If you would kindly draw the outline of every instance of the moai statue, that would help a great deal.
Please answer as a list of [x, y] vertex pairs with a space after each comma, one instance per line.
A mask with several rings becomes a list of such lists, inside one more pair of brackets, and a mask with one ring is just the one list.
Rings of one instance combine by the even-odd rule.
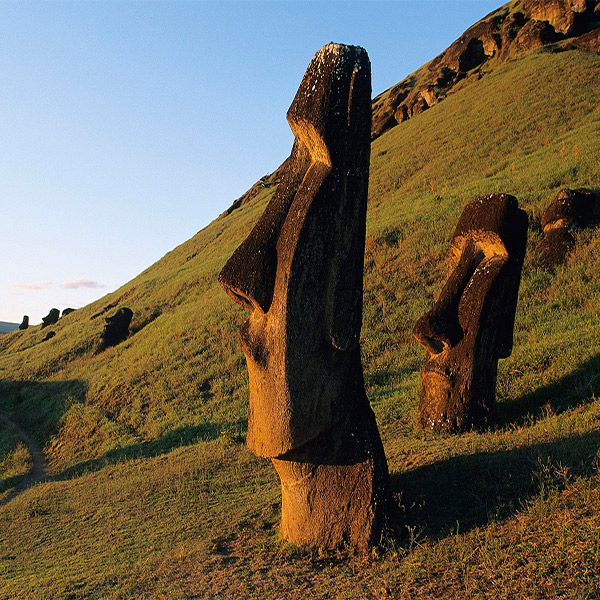
[[62, 312], [61, 316], [64, 317], [67, 315], [73, 313], [71, 312], [75, 312], [76, 309], [72, 308], [65, 308]]
[[126, 307], [122, 307], [113, 315], [105, 318], [105, 324], [101, 338], [101, 343], [100, 348], [104, 349], [110, 346], [116, 345], [122, 341], [125, 340], [129, 333], [129, 326], [131, 322], [133, 314], [132, 310]]
[[495, 404], [495, 391], [498, 359], [508, 357], [512, 350], [514, 324], [519, 284], [526, 245], [528, 220], [525, 211], [519, 209], [516, 197], [504, 194], [495, 194], [478, 198], [467, 205], [460, 218], [451, 241], [450, 255], [451, 269], [448, 279], [434, 307], [418, 320], [414, 328], [415, 337], [428, 353], [421, 375], [422, 386], [418, 417], [421, 428], [434, 431], [458, 432], [487, 425], [493, 420]]
[[42, 340], [42, 342], [47, 341], [55, 337], [56, 333], [53, 331], [49, 331], [46, 335]]
[[59, 310], [55, 308], [50, 310], [47, 316], [42, 319], [41, 329], [56, 323], [58, 321], [60, 314]]
[[220, 273], [219, 280], [227, 295], [250, 311], [250, 316], [240, 329], [242, 347], [248, 366], [250, 398], [247, 445], [257, 456], [271, 458], [282, 483], [282, 536], [290, 542], [330, 549], [344, 546], [358, 552], [379, 541], [389, 501], [387, 463], [373, 413], [365, 393], [359, 343], [362, 315], [363, 266], [370, 150], [371, 100], [370, 63], [365, 49], [329, 43], [314, 55], [286, 117], [296, 138], [276, 193], [247, 239], [241, 244]]
[[29, 317], [28, 315], [24, 315], [21, 323], [19, 326], [19, 330], [24, 330], [28, 329], [29, 325]]
[[543, 267], [552, 268], [562, 263], [575, 244], [575, 239], [572, 232], [576, 229], [588, 225], [595, 209], [595, 197], [591, 191], [584, 188], [573, 190], [567, 188], [560, 191], [556, 197], [542, 214], [541, 223], [544, 233], [544, 237], [539, 244], [537, 250], [538, 264]]

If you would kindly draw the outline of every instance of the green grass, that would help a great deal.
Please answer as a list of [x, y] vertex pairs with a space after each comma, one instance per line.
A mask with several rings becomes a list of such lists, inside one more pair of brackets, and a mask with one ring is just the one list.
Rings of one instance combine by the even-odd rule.
[[[0, 337], [0, 406], [38, 439], [50, 462], [50, 480], [21, 494], [0, 509], [0, 598], [485, 598], [594, 598], [600, 594], [600, 553], [598, 449], [600, 445], [600, 358], [596, 345], [600, 335], [600, 231], [596, 227], [579, 232], [576, 249], [556, 273], [538, 270], [531, 260], [541, 233], [536, 218], [562, 186], [600, 188], [600, 56], [594, 53], [541, 51], [503, 64], [424, 113], [387, 132], [373, 143], [365, 263], [365, 299], [362, 348], [367, 390], [375, 410], [390, 465], [393, 488], [406, 513], [411, 534], [379, 555], [361, 559], [313, 554], [281, 544], [277, 537], [279, 483], [269, 462], [254, 458], [245, 447], [248, 383], [236, 329], [246, 316], [220, 290], [215, 276], [259, 216], [275, 189], [263, 189], [254, 200], [208, 226], [113, 294], [69, 315], [53, 327], [58, 335], [42, 344], [39, 326]], [[512, 357], [499, 362], [497, 428], [453, 437], [424, 434], [414, 425], [424, 352], [410, 335], [415, 320], [431, 306], [445, 280], [447, 244], [461, 210], [476, 194], [512, 192], [530, 215], [528, 252], [521, 285]], [[133, 335], [117, 347], [95, 353], [104, 318], [91, 316], [114, 301], [134, 309]], [[15, 437], [0, 434], [0, 493], [8, 493], [25, 467]]]

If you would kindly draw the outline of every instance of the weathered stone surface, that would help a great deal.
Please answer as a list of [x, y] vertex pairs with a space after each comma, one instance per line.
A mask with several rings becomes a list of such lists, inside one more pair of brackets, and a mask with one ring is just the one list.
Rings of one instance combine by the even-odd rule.
[[[588, 50], [589, 51], [600, 52], [600, 29], [596, 29], [575, 38], [570, 43], [569, 41], [567, 48], [572, 49]], [[597, 6], [600, 10], [600, 5]]]
[[66, 308], [62, 311], [62, 315], [61, 316], [63, 317], [75, 311], [77, 309], [71, 308]]
[[46, 335], [42, 340], [42, 342], [47, 341], [55, 336], [57, 334], [53, 331], [49, 331]]
[[41, 327], [42, 329], [50, 325], [54, 324], [58, 321], [60, 314], [59, 310], [55, 308], [52, 308], [46, 317], [43, 318]]
[[548, 23], [544, 21], [530, 20], [521, 28], [515, 38], [511, 50], [518, 52], [522, 52], [545, 46], [556, 41], [561, 38], [556, 33], [553, 27]]
[[438, 103], [454, 91], [455, 84], [469, 78], [474, 80], [484, 76], [486, 71], [481, 68], [492, 58], [502, 61], [531, 50], [566, 39], [560, 49], [565, 50], [579, 48], [598, 51], [599, 11], [600, 6], [596, 0], [528, 0], [524, 2], [511, 2], [494, 11], [469, 28], [452, 44], [425, 67], [416, 72], [374, 99], [373, 104], [372, 139], [376, 138], [395, 125], [421, 113], [426, 108]]
[[362, 285], [370, 147], [370, 65], [366, 52], [358, 47], [328, 44], [314, 55], [286, 117], [296, 138], [277, 192], [252, 231], [223, 268], [218, 279], [229, 297], [252, 312], [239, 331], [249, 373], [250, 399], [247, 444], [259, 456], [271, 458], [282, 482], [282, 534], [291, 542], [333, 549], [345, 544], [358, 551], [375, 542], [383, 525], [388, 498], [387, 464], [370, 405], [364, 391], [359, 344], [362, 315]]
[[20, 323], [19, 328], [20, 330], [24, 330], [28, 329], [29, 325], [29, 317], [28, 315], [24, 315], [21, 324]]
[[105, 318], [105, 324], [101, 339], [101, 348], [104, 348], [116, 345], [126, 339], [129, 333], [129, 326], [132, 320], [133, 312], [128, 307], [122, 307], [113, 315]]
[[544, 232], [544, 236], [537, 248], [537, 261], [540, 266], [551, 268], [561, 264], [575, 244], [574, 230], [589, 224], [595, 211], [596, 201], [592, 192], [584, 188], [573, 190], [567, 188], [560, 191], [555, 198], [542, 214], [541, 223]]
[[497, 366], [498, 359], [509, 356], [512, 350], [512, 340], [518, 290], [526, 245], [528, 220], [525, 212], [519, 209], [516, 198], [505, 194], [496, 194], [475, 199], [467, 205], [460, 218], [451, 242], [451, 272], [438, 300], [432, 309], [418, 320], [414, 328], [415, 337], [429, 353], [421, 374], [422, 387], [419, 409], [419, 423], [425, 430], [457, 432], [489, 424], [493, 420]]
[[588, 4], [586, 0], [525, 0], [524, 5], [524, 13], [531, 19], [539, 21], [547, 21], [557, 33], [568, 35], [572, 33], [575, 23], [577, 13], [585, 13]]

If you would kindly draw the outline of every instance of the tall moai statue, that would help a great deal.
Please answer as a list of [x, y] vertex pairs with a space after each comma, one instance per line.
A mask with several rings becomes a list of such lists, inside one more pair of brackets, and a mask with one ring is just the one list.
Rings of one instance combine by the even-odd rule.
[[24, 330], [28, 329], [29, 325], [29, 317], [28, 315], [24, 315], [21, 323], [19, 326], [19, 330]]
[[422, 428], [434, 431], [458, 432], [489, 424], [494, 418], [497, 360], [511, 355], [518, 291], [526, 246], [528, 221], [525, 211], [519, 209], [516, 198], [506, 194], [495, 194], [478, 198], [467, 205], [460, 218], [451, 241], [450, 255], [451, 269], [448, 279], [434, 307], [418, 320], [414, 328], [415, 338], [427, 349], [428, 355], [421, 373], [421, 394], [418, 418]]
[[282, 536], [290, 542], [324, 548], [347, 547], [358, 552], [377, 542], [384, 522], [389, 500], [387, 463], [373, 413], [365, 393], [359, 344], [362, 316], [363, 271], [370, 150], [371, 103], [370, 61], [364, 48], [331, 43], [314, 55], [286, 117], [296, 138], [277, 191], [258, 222], [221, 271], [219, 280], [227, 295], [250, 311], [250, 317], [240, 328], [242, 348], [247, 362], [250, 392], [247, 445], [256, 455], [272, 459], [282, 484]]

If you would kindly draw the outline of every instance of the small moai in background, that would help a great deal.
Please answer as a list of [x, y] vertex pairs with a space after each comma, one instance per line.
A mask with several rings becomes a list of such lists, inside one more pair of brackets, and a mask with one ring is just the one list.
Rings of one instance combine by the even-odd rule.
[[43, 318], [42, 321], [41, 329], [56, 323], [60, 317], [60, 313], [58, 309], [52, 308], [46, 317]]
[[19, 330], [24, 330], [28, 329], [29, 325], [29, 317], [28, 315], [24, 315], [21, 323], [19, 326]]
[[566, 260], [567, 254], [574, 248], [575, 240], [573, 233], [576, 229], [589, 225], [596, 208], [596, 200], [594, 195], [590, 190], [583, 188], [572, 190], [567, 188], [560, 191], [541, 216], [541, 225], [543, 229], [544, 235], [537, 248], [537, 262], [541, 267], [550, 268], [558, 266]]
[[113, 315], [105, 318], [105, 323], [101, 338], [100, 350], [112, 346], [114, 346], [126, 339], [129, 334], [129, 328], [133, 315], [132, 310], [127, 307], [122, 307]]
[[426, 430], [456, 433], [490, 424], [494, 419], [497, 360], [511, 355], [517, 298], [526, 246], [528, 221], [525, 211], [519, 209], [516, 197], [505, 194], [495, 194], [478, 198], [468, 204], [462, 213], [451, 241], [450, 255], [451, 267], [448, 279], [434, 307], [418, 320], [414, 328], [415, 337], [428, 353], [421, 375], [422, 385], [418, 416], [420, 426]]
[[247, 445], [257, 456], [271, 458], [282, 484], [281, 536], [293, 543], [328, 549], [344, 547], [354, 551], [363, 551], [379, 541], [389, 510], [388, 467], [375, 419], [365, 392], [359, 345], [362, 316], [363, 270], [370, 149], [371, 103], [370, 63], [365, 49], [329, 43], [314, 55], [286, 117], [296, 139], [276, 193], [252, 231], [223, 268], [218, 279], [228, 296], [251, 312], [248, 320], [241, 327], [241, 342], [249, 371], [250, 399]]

